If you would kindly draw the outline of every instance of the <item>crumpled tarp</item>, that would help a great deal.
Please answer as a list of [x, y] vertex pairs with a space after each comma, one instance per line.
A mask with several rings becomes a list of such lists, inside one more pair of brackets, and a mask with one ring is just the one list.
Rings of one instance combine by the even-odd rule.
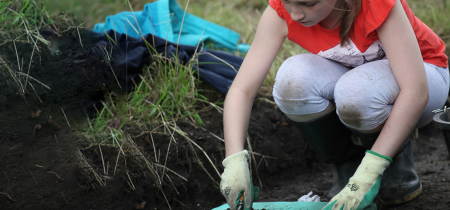
[[[155, 48], [157, 54], [165, 55], [169, 58], [176, 56], [179, 61], [184, 64], [188, 64], [195, 55], [197, 46], [181, 45], [177, 45], [176, 43], [168, 42], [164, 39], [148, 34], [144, 36], [144, 39], [130, 37], [125, 34], [120, 33], [110, 30], [105, 33], [99, 33], [93, 32], [89, 37], [91, 43], [109, 48], [112, 43], [108, 39], [107, 35], [113, 39], [117, 44], [113, 46], [112, 59], [112, 66], [118, 77], [122, 87], [127, 87], [128, 93], [134, 85], [132, 78], [136, 81], [139, 81], [138, 73], [142, 73], [142, 68], [144, 64], [150, 65], [152, 58], [146, 46], [145, 41]], [[222, 51], [206, 50], [199, 47], [196, 52], [201, 54], [194, 59], [199, 60], [193, 66], [193, 70], [197, 72], [200, 76], [203, 79], [221, 92], [226, 94], [240, 67], [244, 58]], [[121, 75], [120, 72], [126, 72], [126, 75]]]
[[[99, 23], [94, 26], [94, 31], [102, 33], [109, 30], [114, 30], [120, 33], [126, 34], [131, 37], [138, 38], [148, 34], [152, 34], [161, 38], [166, 39], [170, 42], [186, 45], [197, 46], [201, 38], [206, 43], [213, 42], [215, 46], [229, 49], [233, 51], [247, 52], [250, 46], [246, 44], [238, 44], [240, 35], [232, 30], [210, 22], [188, 13], [181, 9], [176, 0], [159, 0], [155, 2], [146, 4], [143, 11], [130, 12], [126, 11], [113, 15], [107, 17], [105, 23]], [[179, 37], [180, 29], [182, 32]]]

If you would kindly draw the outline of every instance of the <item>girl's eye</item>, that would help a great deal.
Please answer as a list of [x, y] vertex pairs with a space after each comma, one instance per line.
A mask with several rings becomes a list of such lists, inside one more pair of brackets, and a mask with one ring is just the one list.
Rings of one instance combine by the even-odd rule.
[[[311, 7], [317, 4], [319, 2], [315, 1], [317, 2], [302, 3], [300, 2], [296, 4], [298, 4], [303, 5], [307, 7]], [[290, 0], [280, 0], [284, 3], [291, 3]]]
[[305, 3], [304, 5], [308, 7], [310, 7], [314, 6], [317, 2], [312, 2], [314, 3]]

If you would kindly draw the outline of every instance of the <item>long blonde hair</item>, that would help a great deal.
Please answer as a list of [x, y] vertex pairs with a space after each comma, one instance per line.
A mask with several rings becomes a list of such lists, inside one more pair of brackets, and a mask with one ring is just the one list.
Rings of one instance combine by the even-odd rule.
[[349, 37], [352, 32], [353, 26], [357, 16], [361, 8], [361, 0], [343, 0], [343, 8], [344, 12], [340, 18], [339, 22], [341, 23], [340, 32], [339, 30], [339, 35], [341, 38], [341, 46], [344, 46], [345, 43], [348, 42]]

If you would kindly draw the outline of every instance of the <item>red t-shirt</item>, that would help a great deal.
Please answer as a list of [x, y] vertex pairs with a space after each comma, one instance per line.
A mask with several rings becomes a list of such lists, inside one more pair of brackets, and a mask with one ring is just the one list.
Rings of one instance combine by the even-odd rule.
[[[353, 32], [349, 37], [349, 42], [343, 47], [340, 46], [341, 40], [339, 33], [340, 26], [332, 30], [325, 29], [318, 24], [311, 27], [306, 27], [299, 23], [291, 19], [290, 15], [286, 10], [281, 0], [269, 0], [269, 4], [277, 13], [282, 18], [286, 21], [288, 29], [288, 34], [287, 38], [309, 51], [325, 58], [339, 62], [346, 66], [355, 67], [368, 62], [386, 58], [384, 50], [377, 34], [376, 30], [386, 19], [397, 0], [361, 0], [361, 9], [354, 23]], [[445, 52], [445, 46], [442, 40], [426, 25], [415, 16], [407, 4], [405, 0], [400, 0], [415, 33], [421, 52], [424, 62], [436, 65], [442, 67], [448, 67], [448, 61]]]

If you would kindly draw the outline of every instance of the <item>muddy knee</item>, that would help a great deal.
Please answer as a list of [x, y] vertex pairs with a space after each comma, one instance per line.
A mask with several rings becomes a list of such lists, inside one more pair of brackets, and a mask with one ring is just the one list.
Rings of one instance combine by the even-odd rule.
[[[312, 57], [308, 55], [298, 55], [290, 57], [282, 64], [277, 73], [273, 91], [274, 100], [282, 111], [286, 114], [300, 115], [312, 113], [322, 111], [320, 110], [310, 110], [312, 106], [318, 104], [311, 101], [321, 97], [317, 94], [316, 87], [318, 83], [314, 71], [318, 71], [313, 66], [307, 65]], [[325, 104], [324, 108], [320, 107], [319, 109], [324, 109], [329, 104]]]
[[274, 99], [278, 106], [285, 114], [296, 115], [303, 115], [319, 113], [325, 110], [328, 106], [331, 100], [333, 100], [334, 88], [338, 79], [349, 70], [347, 68], [316, 55], [310, 54], [299, 54], [289, 58], [282, 64], [277, 73], [274, 86], [273, 93]]
[[350, 104], [345, 104], [337, 105], [337, 113], [343, 123], [349, 127], [360, 130], [362, 126], [363, 117], [362, 110], [358, 110], [358, 105], [352, 104], [348, 103]]
[[287, 59], [280, 67], [277, 73], [275, 80], [274, 88], [273, 92], [278, 96], [277, 98], [284, 100], [297, 100], [305, 97], [305, 92], [306, 88], [310, 88], [309, 81], [314, 79], [313, 75], [310, 72], [314, 71], [313, 67], [304, 64], [308, 62], [309, 56], [300, 55], [296, 55]]
[[335, 90], [335, 98], [337, 113], [343, 123], [348, 127], [356, 130], [367, 131], [379, 128], [386, 120], [390, 113], [392, 106], [380, 100], [377, 94], [373, 94], [367, 87], [363, 88], [359, 87], [352, 87], [350, 91], [348, 87], [344, 88], [338, 83]]

